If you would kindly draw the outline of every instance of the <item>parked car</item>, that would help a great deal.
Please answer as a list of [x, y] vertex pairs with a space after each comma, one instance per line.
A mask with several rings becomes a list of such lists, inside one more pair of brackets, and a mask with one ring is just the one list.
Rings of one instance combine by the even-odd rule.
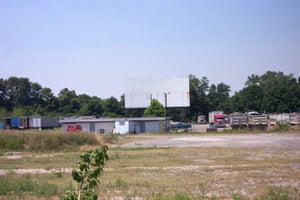
[[217, 127], [213, 124], [215, 123], [210, 123], [206, 130], [206, 132], [217, 132]]
[[169, 127], [171, 129], [186, 129], [191, 128], [191, 124], [187, 123], [179, 122], [174, 122], [176, 123], [171, 123]]
[[66, 132], [77, 132], [82, 131], [82, 129], [80, 125], [78, 124], [67, 124], [66, 127]]

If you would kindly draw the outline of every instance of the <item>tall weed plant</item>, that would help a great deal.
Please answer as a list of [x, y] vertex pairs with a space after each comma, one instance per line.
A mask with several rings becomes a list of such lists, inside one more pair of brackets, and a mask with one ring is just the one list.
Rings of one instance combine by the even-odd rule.
[[286, 131], [290, 130], [290, 126], [289, 122], [281, 120], [282, 121], [277, 121], [275, 125], [275, 131]]

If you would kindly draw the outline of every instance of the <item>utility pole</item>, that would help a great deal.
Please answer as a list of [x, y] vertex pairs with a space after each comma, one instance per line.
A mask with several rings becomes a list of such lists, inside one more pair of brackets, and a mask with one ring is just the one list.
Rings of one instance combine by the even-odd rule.
[[168, 124], [168, 123], [167, 119], [168, 121], [167, 116], [167, 93], [164, 93], [165, 105], [165, 131], [168, 132], [168, 126], [167, 128]]

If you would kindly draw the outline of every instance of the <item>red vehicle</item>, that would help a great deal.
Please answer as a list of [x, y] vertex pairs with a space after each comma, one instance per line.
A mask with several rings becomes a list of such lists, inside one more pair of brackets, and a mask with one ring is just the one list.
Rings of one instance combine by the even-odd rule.
[[225, 117], [223, 111], [213, 111], [209, 113], [209, 122], [210, 124], [214, 124], [217, 127], [225, 127]]
[[67, 124], [66, 127], [66, 132], [78, 132], [82, 131], [82, 129], [80, 125], [78, 124]]

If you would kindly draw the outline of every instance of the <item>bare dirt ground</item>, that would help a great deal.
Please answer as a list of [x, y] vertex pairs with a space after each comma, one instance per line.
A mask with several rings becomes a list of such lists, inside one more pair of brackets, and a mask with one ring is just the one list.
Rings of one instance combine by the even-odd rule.
[[259, 134], [232, 134], [199, 135], [179, 135], [157, 136], [148, 136], [143, 140], [127, 143], [122, 145], [122, 147], [132, 148], [133, 147], [245, 147], [249, 148], [254, 147], [261, 147], [281, 149], [285, 149], [293, 151], [300, 151], [300, 134], [296, 133], [263, 133]]
[[[238, 148], [240, 153], [234, 153], [230, 156], [224, 157], [224, 159], [236, 159], [242, 162], [231, 165], [230, 163], [221, 164], [221, 163], [216, 164], [216, 159], [212, 159], [215, 155], [209, 152], [207, 156], [201, 154], [198, 165], [194, 163], [188, 166], [181, 166], [179, 167], [174, 166], [166, 167], [166, 170], [172, 171], [177, 174], [185, 167], [184, 170], [192, 170], [195, 176], [201, 174], [200, 177], [207, 177], [202, 181], [206, 184], [212, 182], [213, 184], [208, 186], [210, 191], [225, 199], [230, 199], [230, 190], [252, 198], [263, 191], [264, 186], [291, 186], [299, 189], [300, 182], [298, 170], [300, 165], [299, 161], [300, 149], [300, 133], [247, 133], [235, 134], [218, 133], [211, 135], [176, 135], [154, 136], [146, 136], [144, 140], [123, 144], [122, 147], [127, 148], [187, 148], [191, 147], [196, 148], [203, 148], [219, 147], [224, 151], [227, 149]], [[190, 177], [187, 171], [185, 176]], [[207, 196], [212, 195], [208, 193]]]

